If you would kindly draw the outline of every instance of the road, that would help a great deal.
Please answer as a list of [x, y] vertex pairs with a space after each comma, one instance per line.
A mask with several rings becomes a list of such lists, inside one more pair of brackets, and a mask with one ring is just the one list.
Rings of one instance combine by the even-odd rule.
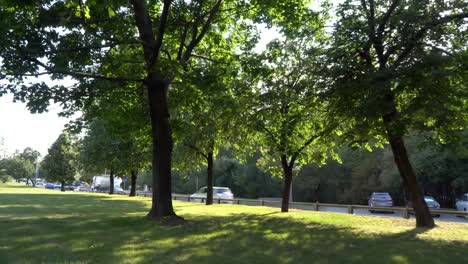
[[[379, 212], [371, 213], [365, 209], [354, 209], [354, 215], [362, 215], [376, 217], [401, 218], [403, 218], [403, 212], [396, 212], [392, 213], [388, 212]], [[443, 215], [434, 218], [437, 221], [465, 223], [468, 223], [468, 219], [460, 217], [448, 215]], [[320, 206], [319, 211], [333, 212], [340, 213], [348, 213], [348, 209], [343, 207], [338, 207]], [[302, 204], [299, 205], [293, 204], [289, 206], [292, 208], [306, 210], [313, 210], [313, 204], [308, 205]], [[265, 201], [264, 204], [266, 206], [280, 208], [280, 204], [279, 201]], [[241, 205], [247, 205], [258, 206], [260, 202], [255, 200], [250, 200], [246, 201], [242, 200]], [[414, 216], [410, 214], [410, 218], [414, 218]]]
[[[367, 210], [363, 209], [355, 209], [354, 212], [355, 215], [361, 215], [379, 217], [384, 217], [403, 218], [403, 216], [402, 212], [388, 213], [380, 212], [382, 213], [371, 213]], [[435, 220], [438, 221], [451, 222], [468, 223], [468, 219], [466, 219], [459, 217], [446, 215], [442, 215], [439, 217], [435, 217]], [[332, 212], [347, 213], [347, 208], [325, 207], [320, 207], [320, 210], [323, 211]], [[414, 215], [409, 217], [414, 218]]]
[[[365, 209], [354, 209], [354, 215], [362, 215], [376, 217], [403, 218], [403, 213], [401, 212], [388, 213], [382, 212], [371, 213]], [[468, 219], [463, 218], [454, 216], [446, 215], [442, 215], [439, 217], [435, 217], [436, 221], [467, 223], [468, 225]], [[320, 206], [320, 211], [332, 212], [341, 213], [348, 213], [347, 208], [339, 207]], [[291, 205], [290, 208], [300, 209], [305, 210], [313, 210], [313, 204], [308, 205], [303, 204], [299, 205]], [[275, 207], [280, 208], [280, 201], [264, 201], [265, 206]], [[258, 206], [260, 201], [258, 200], [246, 200], [241, 202], [241, 205], [253, 205]], [[151, 193], [147, 192], [138, 192], [139, 195], [144, 195], [151, 196]], [[409, 218], [415, 218], [412, 214]]]

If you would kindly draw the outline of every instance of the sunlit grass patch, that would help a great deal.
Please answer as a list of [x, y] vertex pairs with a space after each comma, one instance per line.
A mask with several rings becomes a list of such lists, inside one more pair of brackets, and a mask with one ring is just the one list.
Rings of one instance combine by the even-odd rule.
[[288, 214], [280, 213], [278, 208], [231, 205], [207, 205], [175, 201], [174, 206], [178, 214], [187, 220], [186, 224], [177, 226], [166, 226], [144, 219], [151, 202], [149, 198], [87, 193], [62, 192], [28, 187], [16, 184], [0, 184], [0, 263], [237, 263], [468, 263], [468, 224], [439, 222], [437, 228], [430, 230], [414, 228], [414, 220], [357, 216], [345, 214], [294, 210]]

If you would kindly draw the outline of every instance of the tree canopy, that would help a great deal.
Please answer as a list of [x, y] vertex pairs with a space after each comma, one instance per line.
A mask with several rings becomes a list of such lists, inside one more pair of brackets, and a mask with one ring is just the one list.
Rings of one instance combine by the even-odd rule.
[[74, 139], [67, 133], [63, 132], [52, 145], [49, 149], [47, 154], [41, 162], [41, 166], [46, 174], [46, 180], [61, 183], [61, 190], [65, 192], [65, 184], [73, 182], [75, 178], [77, 171], [77, 166], [76, 162], [77, 154], [74, 143]]

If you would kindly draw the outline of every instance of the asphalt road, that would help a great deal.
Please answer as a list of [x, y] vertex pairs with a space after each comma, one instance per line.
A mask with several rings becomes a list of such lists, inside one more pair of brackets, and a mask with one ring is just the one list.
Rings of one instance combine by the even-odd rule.
[[[396, 212], [392, 213], [390, 212], [377, 212], [371, 213], [365, 209], [354, 209], [354, 215], [362, 215], [376, 217], [384, 217], [403, 218], [403, 212]], [[468, 219], [460, 217], [448, 215], [442, 215], [438, 217], [434, 217], [436, 221], [467, 223], [468, 225]], [[333, 212], [340, 213], [348, 213], [348, 209], [341, 207], [332, 207], [320, 206], [319, 211]], [[313, 205], [304, 205], [290, 205], [290, 209], [291, 208], [306, 210], [313, 210]], [[265, 206], [280, 208], [280, 203], [277, 201], [265, 201]], [[240, 205], [250, 205], [257, 206], [260, 204], [256, 201], [250, 200], [252, 201], [242, 201]], [[414, 215], [410, 215], [410, 218], [414, 218]]]
[[[363, 215], [377, 217], [384, 217], [403, 218], [403, 216], [402, 212], [396, 212], [392, 213], [380, 212], [371, 213], [367, 210], [363, 209], [355, 209], [354, 212], [355, 215]], [[440, 217], [436, 217], [434, 218], [436, 221], [453, 222], [468, 223], [468, 219], [463, 218], [454, 216], [446, 215], [441, 215]], [[320, 207], [320, 210], [323, 211], [332, 212], [347, 213], [347, 208], [325, 207]], [[414, 218], [413, 214], [412, 216], [411, 214], [410, 218]]]

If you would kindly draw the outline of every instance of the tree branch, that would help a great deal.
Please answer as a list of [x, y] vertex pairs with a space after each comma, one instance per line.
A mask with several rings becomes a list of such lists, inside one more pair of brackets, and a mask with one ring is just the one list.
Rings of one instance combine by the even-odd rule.
[[[463, 19], [468, 17], [468, 13], [461, 13], [459, 14], [449, 15], [432, 21], [426, 24], [413, 35], [407, 43], [406, 47], [403, 47], [403, 50], [397, 58], [395, 62], [394, 67], [398, 67], [401, 62], [406, 59], [413, 49], [420, 41], [424, 36], [427, 31], [433, 28], [442, 24], [447, 23], [454, 20]], [[385, 56], [389, 56], [392, 54], [388, 54]], [[392, 49], [396, 51], [396, 48]]]
[[155, 64], [158, 58], [163, 41], [165, 31], [169, 13], [170, 6], [172, 2], [172, 0], [164, 0], [164, 4], [161, 16], [159, 23], [158, 34], [154, 48], [154, 50], [151, 67]]
[[207, 155], [204, 153], [197, 147], [191, 144], [185, 143], [184, 144], [185, 146], [193, 150], [205, 158], [208, 159], [208, 155]]
[[184, 66], [188, 61], [189, 59], [192, 54], [193, 50], [199, 43], [208, 31], [211, 24], [221, 5], [222, 1], [223, 0], [218, 0], [214, 6], [210, 9], [209, 15], [197, 37], [192, 38], [191, 42], [188, 45], [183, 57], [182, 57], [181, 62]]
[[[148, 12], [145, 0], [130, 0], [131, 4], [133, 5], [135, 21], [139, 32], [140, 38], [143, 42], [144, 56], [148, 71], [152, 68], [155, 62], [159, 55], [159, 50], [155, 50], [156, 44], [155, 36], [154, 34], [151, 19]], [[166, 0], [164, 6], [166, 8]], [[157, 33], [161, 34], [161, 31]], [[163, 41], [160, 38], [159, 41]]]
[[51, 74], [61, 74], [79, 78], [89, 78], [103, 80], [118, 82], [141, 82], [145, 81], [142, 79], [130, 78], [126, 77], [114, 76], [107, 76], [93, 73], [79, 72], [70, 71], [64, 70], [60, 70], [54, 69], [39, 61], [38, 59], [26, 58], [28, 60], [35, 63], [40, 66], [44, 68], [47, 72], [42, 72], [35, 74], [20, 74], [22, 73], [14, 74], [9, 74], [12, 75], [31, 76]]

